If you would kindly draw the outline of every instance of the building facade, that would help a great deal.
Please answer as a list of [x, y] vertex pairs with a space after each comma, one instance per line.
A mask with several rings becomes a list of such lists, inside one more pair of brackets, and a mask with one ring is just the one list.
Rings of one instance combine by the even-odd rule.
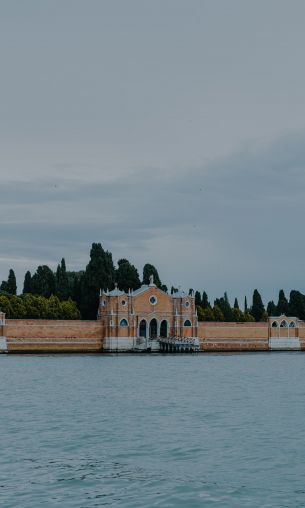
[[105, 334], [103, 344], [103, 351], [159, 351], [163, 345], [170, 347], [185, 344], [185, 347], [198, 344], [198, 321], [195, 303], [194, 294], [188, 295], [182, 291], [169, 295], [157, 287], [151, 276], [149, 285], [143, 285], [137, 290], [126, 293], [117, 287], [112, 291], [101, 292], [99, 304], [98, 318], [102, 323]]

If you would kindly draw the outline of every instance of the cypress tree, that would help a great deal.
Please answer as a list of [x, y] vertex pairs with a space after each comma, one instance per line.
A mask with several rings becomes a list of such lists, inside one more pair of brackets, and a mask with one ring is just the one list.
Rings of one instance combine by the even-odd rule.
[[224, 317], [223, 321], [227, 321], [229, 322], [234, 321], [234, 315], [231, 307], [229, 301], [227, 293], [225, 292], [223, 297], [219, 299], [217, 298], [214, 302], [214, 309], [216, 307], [220, 309]]
[[8, 285], [7, 281], [2, 281], [1, 285], [0, 286], [0, 291], [4, 293], [8, 293]]
[[99, 300], [99, 293], [100, 289], [104, 290], [113, 288], [115, 280], [115, 269], [113, 264], [112, 255], [110, 252], [104, 250], [100, 243], [93, 243], [90, 252], [90, 260], [87, 266], [81, 281], [81, 294], [80, 305], [82, 317], [85, 319], [96, 319]]
[[55, 288], [56, 284], [55, 280], [55, 276], [52, 270], [46, 265], [38, 266], [38, 267], [35, 273], [32, 278], [32, 293], [38, 295], [48, 298], [52, 295], [55, 295]]
[[268, 302], [267, 308], [267, 312], [268, 316], [275, 316], [277, 313], [277, 309], [276, 305], [275, 305], [273, 300], [272, 300]]
[[207, 293], [204, 290], [202, 294], [201, 304], [204, 309], [211, 307], [210, 302], [209, 302]]
[[65, 259], [63, 257], [60, 264], [60, 265], [57, 266], [56, 275], [56, 294], [61, 301], [64, 301], [68, 299], [70, 295], [69, 281], [66, 269]]
[[138, 289], [141, 285], [138, 272], [134, 265], [130, 264], [130, 262], [126, 259], [120, 259], [118, 262], [118, 267], [116, 271], [116, 280], [119, 288], [127, 293], [129, 289], [134, 289], [132, 290]]
[[16, 279], [15, 274], [13, 269], [10, 269], [7, 281], [2, 281], [0, 288], [0, 290], [11, 295], [16, 295], [17, 289]]
[[32, 293], [32, 277], [30, 271], [27, 271], [24, 278], [23, 294]]
[[12, 295], [16, 295], [17, 291], [16, 277], [13, 269], [10, 269], [7, 283], [8, 293]]
[[235, 298], [234, 303], [234, 309], [239, 309], [239, 306], [237, 298]]
[[202, 302], [201, 295], [199, 291], [196, 291], [195, 294], [195, 305], [198, 306], [202, 306]]
[[282, 288], [279, 292], [279, 295], [277, 307], [277, 311], [278, 315], [285, 314], [286, 314], [287, 316], [289, 307], [288, 302], [285, 296], [284, 290]]
[[265, 309], [260, 295], [257, 289], [255, 289], [253, 293], [253, 298], [251, 312], [256, 322], [260, 321], [263, 317]]
[[299, 291], [293, 290], [290, 293], [289, 308], [289, 312], [290, 316], [294, 316], [297, 317], [302, 320], [305, 320], [305, 298], [303, 294], [302, 295]]
[[247, 298], [245, 295], [244, 302], [244, 313], [246, 314], [248, 313], [248, 309]]
[[145, 264], [144, 268], [143, 269], [143, 284], [149, 285], [150, 281], [150, 276], [153, 275], [154, 280], [154, 284], [159, 288], [161, 289], [162, 284], [157, 270], [153, 265], [149, 264]]

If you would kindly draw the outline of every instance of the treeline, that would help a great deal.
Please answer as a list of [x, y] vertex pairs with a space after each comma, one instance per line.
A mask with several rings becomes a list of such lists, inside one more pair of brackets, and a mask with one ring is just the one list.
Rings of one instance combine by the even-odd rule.
[[[151, 264], [145, 264], [141, 280], [136, 267], [124, 258], [120, 259], [115, 267], [110, 251], [103, 250], [101, 243], [93, 243], [90, 252], [90, 259], [85, 269], [80, 271], [67, 271], [65, 260], [61, 260], [55, 271], [46, 265], [39, 266], [33, 275], [28, 270], [25, 275], [22, 294], [17, 297], [17, 285], [14, 271], [10, 268], [7, 280], [3, 281], [0, 286], [0, 309], [6, 313], [8, 317], [21, 318], [78, 319], [96, 319], [99, 300], [99, 290], [112, 290], [117, 282], [119, 288], [127, 293], [129, 289], [137, 290], [142, 283], [149, 284], [149, 278], [153, 274], [155, 284], [164, 291], [168, 291], [167, 285], [162, 284], [157, 269]], [[283, 290], [280, 291], [277, 303], [270, 301], [265, 307], [259, 292], [255, 288], [250, 306], [245, 298], [241, 307], [236, 297], [232, 308], [226, 292], [222, 298], [217, 298], [211, 304], [206, 292], [195, 291], [195, 300], [199, 321], [232, 321], [236, 322], [253, 321], [266, 321], [268, 317], [284, 314], [297, 317], [305, 321], [305, 296], [298, 291], [292, 290], [288, 301]], [[170, 292], [172, 294], [179, 290], [172, 285]], [[189, 294], [193, 293], [193, 289], [189, 289]]]
[[198, 314], [199, 321], [227, 321], [232, 322], [263, 321], [267, 321], [269, 316], [279, 316], [283, 314], [299, 318], [305, 321], [305, 295], [296, 290], [292, 290], [288, 301], [283, 290], [280, 289], [277, 304], [272, 300], [267, 303], [265, 308], [260, 294], [256, 288], [253, 293], [252, 302], [248, 308], [247, 298], [245, 296], [243, 308], [240, 307], [236, 297], [232, 308], [226, 292], [222, 298], [215, 299], [212, 306], [205, 291], [202, 294], [198, 291], [195, 292], [195, 302]]
[[[0, 286], [0, 294], [2, 298], [0, 302], [0, 309], [6, 312], [8, 317], [18, 317], [57, 318], [66, 318], [67, 308], [73, 307], [75, 317], [70, 319], [76, 319], [80, 316], [84, 319], [96, 319], [99, 300], [99, 291], [108, 289], [112, 290], [117, 282], [119, 288], [127, 292], [131, 289], [136, 290], [143, 284], [149, 284], [149, 278], [153, 274], [155, 284], [162, 290], [167, 291], [167, 287], [161, 283], [157, 269], [152, 264], [145, 264], [143, 271], [143, 276], [141, 281], [137, 268], [124, 258], [119, 260], [116, 268], [114, 265], [111, 252], [104, 250], [100, 243], [92, 243], [89, 262], [83, 271], [67, 271], [65, 259], [61, 260], [55, 272], [47, 265], [39, 266], [33, 275], [29, 270], [25, 274], [22, 294], [17, 298], [17, 287], [15, 274], [12, 268], [9, 272], [8, 279], [2, 282]], [[41, 300], [37, 301], [35, 317], [33, 310], [29, 311], [21, 308], [29, 295], [44, 298], [44, 307]], [[63, 312], [53, 312], [55, 298], [59, 306], [65, 307]], [[51, 310], [45, 311], [49, 301]], [[20, 305], [20, 311], [18, 314], [17, 299]]]
[[27, 294], [19, 296], [13, 295], [8, 295], [0, 294], [0, 308], [2, 312], [5, 312], [7, 318], [14, 319], [64, 319], [71, 320], [80, 319], [80, 313], [75, 303], [70, 299], [66, 301], [60, 301], [57, 296], [51, 295], [49, 299], [42, 296]]

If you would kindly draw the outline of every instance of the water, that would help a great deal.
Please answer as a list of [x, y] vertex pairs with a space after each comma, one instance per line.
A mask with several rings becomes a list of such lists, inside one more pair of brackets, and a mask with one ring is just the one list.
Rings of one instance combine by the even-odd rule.
[[0, 468], [0, 504], [6, 508], [66, 507], [85, 508], [106, 506], [143, 507], [305, 507], [305, 355], [301, 353], [258, 353], [254, 354], [208, 354], [172, 356], [145, 355], [103, 356], [98, 355], [66, 356], [0, 356], [1, 401]]

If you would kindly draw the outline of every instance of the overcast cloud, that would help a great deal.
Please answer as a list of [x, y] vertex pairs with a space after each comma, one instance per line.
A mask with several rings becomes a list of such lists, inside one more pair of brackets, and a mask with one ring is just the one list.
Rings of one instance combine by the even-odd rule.
[[227, 290], [231, 297], [248, 294], [257, 286], [265, 300], [275, 296], [280, 288], [305, 290], [304, 276], [305, 243], [303, 229], [305, 202], [305, 73], [303, 62], [305, 5], [303, 1], [188, 0], [120, 1], [1, 1], [0, 32], [1, 73], [0, 88], [0, 223], [1, 227], [0, 278], [5, 279], [11, 266], [17, 271], [21, 291], [24, 272], [44, 263], [54, 267], [63, 255], [70, 269], [81, 269], [87, 264], [91, 242], [96, 241], [112, 252], [115, 260], [125, 256], [141, 270], [146, 261], [156, 265], [164, 282], [207, 291], [213, 297]]

